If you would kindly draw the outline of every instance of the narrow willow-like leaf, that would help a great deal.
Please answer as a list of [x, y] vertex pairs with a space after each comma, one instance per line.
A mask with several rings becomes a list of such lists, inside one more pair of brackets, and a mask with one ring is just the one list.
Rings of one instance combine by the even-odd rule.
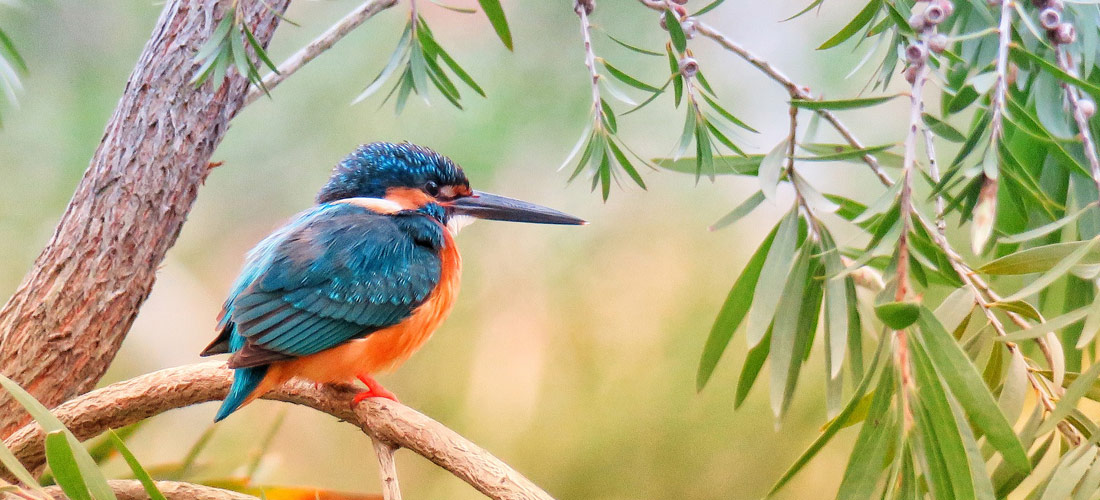
[[1100, 374], [1100, 363], [1095, 363], [1090, 368], [1075, 379], [1069, 386], [1058, 402], [1054, 409], [1038, 428], [1037, 434], [1041, 434], [1052, 431], [1058, 423], [1067, 417], [1071, 411], [1075, 409], [1079, 400], [1087, 393]]
[[1087, 306], [1066, 313], [1054, 318], [1048, 319], [1044, 322], [1027, 329], [1012, 333], [1002, 337], [996, 337], [995, 340], [1005, 342], [1016, 342], [1038, 338], [1066, 327], [1079, 322], [1090, 312], [1092, 306]]
[[781, 419], [789, 404], [802, 362], [801, 339], [808, 335], [799, 328], [803, 308], [816, 307], [815, 295], [820, 298], [820, 289], [816, 286], [817, 293], [807, 289], [807, 282], [810, 278], [811, 256], [815, 250], [808, 240], [800, 248], [790, 272], [787, 276], [777, 308], [782, 313], [775, 315], [771, 343], [771, 405], [776, 419]]
[[0, 465], [3, 465], [10, 473], [14, 477], [25, 486], [33, 490], [44, 498], [49, 498], [49, 494], [39, 484], [32, 475], [4, 443], [0, 440]]
[[901, 191], [901, 183], [894, 183], [896, 184], [886, 191], [856, 217], [851, 220], [852, 223], [858, 225], [870, 220], [873, 217], [885, 213], [897, 205], [897, 201]]
[[733, 210], [711, 225], [708, 229], [714, 231], [724, 228], [736, 222], [749, 214], [764, 201], [765, 197], [761, 191], [757, 191]]
[[999, 239], [999, 243], [1006, 244], [1012, 244], [1021, 243], [1046, 236], [1062, 228], [1066, 225], [1077, 220], [1082, 215], [1097, 205], [1094, 201], [1083, 208], [1071, 214], [1052, 222], [1025, 232]]
[[882, 6], [882, 0], [870, 0], [851, 21], [838, 32], [818, 47], [818, 51], [834, 47], [850, 38], [854, 35], [861, 29], [871, 22]]
[[973, 364], [953, 337], [940, 324], [931, 311], [922, 309], [918, 322], [919, 328], [911, 330], [918, 333], [940, 377], [959, 401], [974, 424], [985, 433], [987, 440], [1000, 451], [1005, 460], [1022, 471], [1030, 471], [1030, 463], [1023, 447]]
[[496, 33], [504, 45], [510, 51], [514, 50], [513, 45], [512, 36], [503, 9], [499, 0], [478, 0], [479, 4], [489, 20]]
[[890, 95], [888, 96], [831, 100], [810, 100], [794, 99], [789, 102], [792, 106], [803, 109], [818, 110], [846, 110], [863, 108], [877, 105], [898, 97], [898, 95]]
[[[881, 342], [878, 349], [869, 366], [867, 375], [862, 378], [845, 407], [822, 429], [822, 433], [802, 454], [788, 469], [773, 486], [768, 495], [769, 497], [775, 494], [795, 476], [841, 429], [846, 427], [854, 420], [859, 409], [863, 408], [865, 413], [869, 412], [871, 400], [865, 397], [873, 380], [878, 373], [888, 342]], [[867, 407], [863, 406], [866, 401]]]
[[777, 188], [783, 173], [785, 161], [788, 150], [789, 141], [785, 139], [778, 144], [765, 156], [761, 162], [758, 174], [758, 178], [762, 191], [768, 199], [772, 200], [776, 199]]
[[661, 56], [665, 55], [660, 52], [653, 51], [636, 46], [623, 41], [609, 33], [605, 33], [611, 40], [623, 47], [635, 52], [647, 55], [656, 56]]
[[991, 303], [990, 306], [996, 308], [1021, 315], [1036, 321], [1042, 321], [1042, 316], [1036, 308], [1028, 302], [1021, 300], [1016, 301], [999, 301]]
[[600, 61], [611, 76], [632, 87], [642, 90], [655, 93], [657, 92], [661, 92], [661, 89], [643, 82], [635, 78], [620, 70], [601, 58]]
[[1082, 479], [1074, 495], [1072, 500], [1089, 500], [1096, 491], [1100, 490], [1100, 461], [1094, 461]]
[[1094, 300], [1087, 316], [1080, 336], [1076, 344], [1077, 349], [1082, 349], [1092, 341], [1100, 330], [1100, 294], [1097, 294]]
[[57, 483], [65, 493], [67, 497], [73, 500], [93, 500], [85, 482], [80, 469], [75, 459], [71, 445], [63, 431], [53, 431], [46, 434], [45, 445], [45, 453], [47, 462]]
[[[841, 374], [846, 351], [846, 341], [849, 327], [848, 322], [848, 299], [846, 290], [848, 277], [844, 279], [827, 279], [824, 284], [825, 290], [825, 328], [826, 362], [829, 379], [835, 379]], [[825, 266], [826, 276], [832, 276], [841, 272], [844, 268], [839, 251], [830, 233], [826, 229], [820, 232], [821, 238], [822, 254], [821, 258]]]
[[705, 387], [726, 348], [749, 309], [753, 299], [753, 293], [768, 253], [779, 228], [778, 224], [764, 240], [750, 259], [742, 273], [736, 280], [715, 320], [703, 350], [696, 378], [696, 388], [699, 392]]
[[763, 339], [753, 348], [747, 353], [745, 362], [739, 375], [735, 398], [734, 408], [737, 409], [742, 405], [754, 384], [764, 363], [767, 359], [770, 353], [770, 346], [771, 330], [770, 326]]
[[[728, 167], [728, 170], [715, 170], [718, 175], [726, 174], [755, 176], [765, 155], [750, 155], [745, 157], [739, 156], [715, 156], [716, 167], [723, 166]], [[690, 157], [676, 159], [668, 158], [653, 158], [653, 163], [657, 166], [672, 171], [682, 173], [695, 174], [697, 167], [697, 159]]]
[[889, 411], [896, 390], [894, 369], [885, 369], [879, 379], [879, 383], [873, 392], [874, 396], [868, 415], [859, 434], [842, 479], [838, 494], [838, 499], [865, 499], [870, 498], [882, 470], [883, 462], [889, 447], [896, 438], [894, 434], [898, 431], [893, 413]]
[[1040, 500], [1062, 500], [1070, 498], [1074, 489], [1088, 471], [1097, 454], [1097, 447], [1090, 445], [1086, 445], [1072, 450], [1066, 453], [1062, 460], [1051, 475]]
[[114, 430], [108, 430], [108, 434], [111, 442], [116, 450], [120, 453], [130, 468], [134, 475], [143, 486], [146, 492], [152, 500], [166, 500], [166, 498], [156, 485], [152, 478]]
[[948, 141], [961, 143], [966, 140], [966, 136], [946, 122], [926, 112], [923, 116], [923, 121], [935, 134]]
[[832, 161], [857, 160], [862, 161], [863, 156], [879, 153], [895, 146], [893, 143], [884, 145], [869, 147], [860, 149], [854, 148], [845, 148], [841, 151], [825, 154], [810, 156], [799, 156], [795, 158], [802, 161], [815, 161], [819, 162]]
[[664, 18], [667, 30], [668, 30], [672, 44], [678, 53], [683, 54], [686, 49], [686, 38], [679, 20], [674, 12], [670, 9], [666, 9], [664, 13]]
[[839, 210], [840, 206], [831, 201], [827, 198], [796, 171], [792, 171], [789, 177], [796, 190], [815, 211], [819, 213], [834, 213]]
[[785, 283], [793, 262], [797, 244], [798, 230], [798, 216], [796, 210], [791, 210], [781, 221], [773, 244], [770, 248], [761, 272], [761, 276], [754, 290], [754, 300], [748, 316], [746, 337], [749, 348], [754, 347], [763, 339], [765, 333], [769, 330], [782, 294], [782, 288], [777, 284]]
[[739, 127], [754, 133], [758, 133], [758, 130], [757, 130], [735, 116], [720, 105], [705, 93], [701, 93], [703, 99], [717, 112], [724, 118]]
[[934, 498], [951, 498], [957, 500], [975, 499], [974, 486], [966, 450], [960, 430], [950, 406], [947, 393], [920, 342], [909, 342], [911, 365], [917, 381], [917, 389], [914, 410], [918, 433], [917, 437], [922, 440], [922, 448], [926, 454], [936, 454], [943, 466], [927, 472], [933, 476], [931, 483], [934, 487]]
[[646, 185], [640, 174], [620, 148], [613, 138], [608, 140], [608, 146], [615, 158], [615, 160], [619, 167], [625, 171], [630, 178], [640, 187], [644, 190], [647, 189]]
[[1051, 75], [1058, 79], [1073, 85], [1083, 91], [1092, 95], [1094, 99], [1100, 99], [1100, 87], [1094, 84], [1072, 75], [1066, 72], [1053, 63], [1025, 49], [1020, 48], [1016, 46], [1011, 46], [1011, 55], [1018, 60], [1026, 60], [1035, 63]]
[[[998, 400], [998, 404], [1010, 424], [1014, 423], [1019, 417], [1023, 409], [1024, 403], [1029, 391], [1027, 366], [1022, 355], [1011, 355], [1009, 359], [1009, 364], [1005, 374], [1004, 381]], [[1003, 350], [1004, 346], [994, 346], [994, 349]]]
[[704, 14], [712, 10], [722, 4], [726, 0], [714, 0], [692, 15], [692, 17], [699, 16]]
[[[1014, 275], [1038, 273], [1049, 271], [1081, 248], [1091, 244], [1087, 241], [1078, 241], [1052, 244], [1026, 249], [994, 260], [978, 268], [979, 272], [994, 275]], [[1100, 264], [1100, 250], [1088, 252], [1079, 260], [1078, 264]]]
[[996, 500], [996, 496], [992, 482], [986, 470], [986, 465], [975, 436], [967, 421], [964, 412], [953, 399], [950, 403], [957, 427], [962, 439], [970, 467], [971, 479], [974, 489], [975, 499], [980, 500]]
[[410, 22], [401, 36], [395, 49], [386, 65], [383, 69], [375, 78], [352, 102], [354, 104], [364, 100], [378, 90], [385, 83], [398, 67], [402, 61], [407, 55], [407, 50], [411, 39], [412, 27], [412, 23]]
[[430, 34], [427, 30], [419, 30], [418, 36], [426, 51], [438, 56], [451, 69], [454, 74], [470, 88], [483, 97], [487, 96], [484, 91], [469, 74], [461, 66]]
[[1007, 302], [1024, 299], [1042, 290], [1067, 273], [1075, 266], [1083, 260], [1096, 245], [1100, 237], [1090, 240], [1060, 261], [1046, 273], [1031, 281], [1025, 286], [1016, 292], [1001, 300]]

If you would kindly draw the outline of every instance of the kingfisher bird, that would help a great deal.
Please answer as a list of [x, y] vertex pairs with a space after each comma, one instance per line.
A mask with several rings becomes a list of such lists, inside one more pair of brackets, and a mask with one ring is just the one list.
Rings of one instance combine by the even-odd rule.
[[234, 369], [233, 383], [215, 418], [216, 422], [295, 376], [318, 384], [361, 380], [368, 388], [355, 397], [353, 405], [368, 397], [397, 398], [374, 379], [373, 374], [396, 368], [424, 344], [452, 309], [459, 288], [461, 260], [453, 236], [473, 218], [533, 223], [583, 225], [583, 220], [549, 208], [471, 189], [464, 171], [450, 159], [430, 149], [409, 143], [377, 142], [359, 147], [335, 167], [331, 176], [317, 196], [315, 204], [253, 247], [217, 319], [217, 337], [200, 355], [231, 353], [227, 367]]

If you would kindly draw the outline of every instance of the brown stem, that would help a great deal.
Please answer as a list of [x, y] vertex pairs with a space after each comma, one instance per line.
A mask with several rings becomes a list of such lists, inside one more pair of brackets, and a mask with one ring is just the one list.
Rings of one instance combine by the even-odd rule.
[[588, 3], [577, 1], [574, 5], [574, 11], [579, 16], [580, 20], [585, 52], [585, 64], [589, 71], [591, 79], [591, 93], [595, 117], [593, 126], [597, 128], [602, 127], [603, 119], [603, 109], [601, 103], [601, 97], [598, 84], [600, 76], [597, 70], [595, 60], [596, 59], [592, 45], [590, 33], [591, 29], [590, 23], [588, 17]]
[[[414, 451], [463, 480], [490, 498], [514, 500], [553, 500], [550, 496], [499, 459], [441, 424], [401, 404], [376, 398], [368, 399], [353, 407], [352, 400], [359, 390], [349, 385], [331, 385], [316, 389], [313, 384], [293, 381], [268, 394], [263, 398], [304, 405], [351, 423], [373, 438]], [[233, 373], [220, 362], [214, 361], [165, 369], [92, 391], [58, 406], [52, 412], [82, 441], [109, 429], [122, 427], [173, 409], [221, 399], [227, 394]], [[44, 463], [42, 429], [32, 422], [10, 436], [5, 443], [28, 469], [36, 469]]]
[[[157, 488], [162, 492], [167, 500], [258, 500], [253, 496], [237, 492], [191, 483], [171, 481], [156, 481]], [[109, 480], [108, 484], [119, 500], [148, 500], [149, 496], [140, 482], [136, 480]], [[46, 487], [47, 492], [55, 499], [64, 500], [69, 498], [56, 486]]]
[[[190, 82], [197, 68], [195, 53], [206, 41], [229, 4], [229, 0], [168, 0], [129, 80], [99, 146], [51, 238], [12, 297], [0, 311], [0, 372], [22, 385], [47, 406], [53, 406], [94, 387], [109, 366], [153, 284], [159, 264], [176, 239], [207, 173], [211, 155], [228, 128], [229, 120], [242, 105], [248, 85], [247, 78], [230, 70], [224, 82], [208, 82], [196, 89]], [[290, 0], [271, 0], [268, 7], [264, 2], [243, 2], [238, 11], [260, 42], [266, 46]], [[0, 394], [0, 438], [7, 435], [27, 420], [7, 394]]]
[[373, 447], [375, 451], [379, 464], [380, 479], [382, 484], [383, 496], [383, 500], [401, 500], [401, 495], [400, 488], [397, 477], [397, 471], [395, 461], [395, 457], [396, 447], [386, 442], [376, 438], [372, 438]]
[[[1089, 119], [1085, 114], [1080, 104], [1080, 96], [1077, 89], [1062, 81], [1062, 86], [1069, 101], [1072, 113], [1079, 130], [1085, 155], [1089, 162], [1092, 177], [1098, 191], [1100, 193], [1100, 159], [1097, 155], [1097, 150], [1090, 130]], [[1061, 47], [1057, 50], [1058, 63], [1061, 69], [1070, 74], [1077, 74], [1065, 49]]]
[[[284, 81], [292, 74], [324, 52], [356, 28], [379, 12], [395, 5], [398, 0], [371, 0], [362, 4], [351, 12], [307, 45], [301, 49], [278, 66], [278, 72], [269, 73], [263, 80], [263, 85], [269, 91]], [[247, 106], [266, 93], [263, 89], [253, 86], [249, 91], [242, 106]]]

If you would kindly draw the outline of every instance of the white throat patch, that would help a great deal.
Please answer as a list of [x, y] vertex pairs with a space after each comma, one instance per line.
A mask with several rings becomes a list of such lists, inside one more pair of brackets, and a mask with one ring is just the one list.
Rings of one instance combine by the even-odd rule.
[[457, 236], [461, 229], [473, 223], [477, 219], [468, 215], [452, 215], [448, 221], [447, 228], [453, 235]]

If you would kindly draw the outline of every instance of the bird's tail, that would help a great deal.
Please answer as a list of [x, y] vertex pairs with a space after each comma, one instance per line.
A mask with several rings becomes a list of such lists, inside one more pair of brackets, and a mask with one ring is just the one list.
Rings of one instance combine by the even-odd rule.
[[224, 400], [215, 417], [215, 422], [222, 420], [252, 399], [252, 395], [263, 380], [268, 370], [268, 365], [237, 369], [234, 372], [234, 379], [228, 394]]

